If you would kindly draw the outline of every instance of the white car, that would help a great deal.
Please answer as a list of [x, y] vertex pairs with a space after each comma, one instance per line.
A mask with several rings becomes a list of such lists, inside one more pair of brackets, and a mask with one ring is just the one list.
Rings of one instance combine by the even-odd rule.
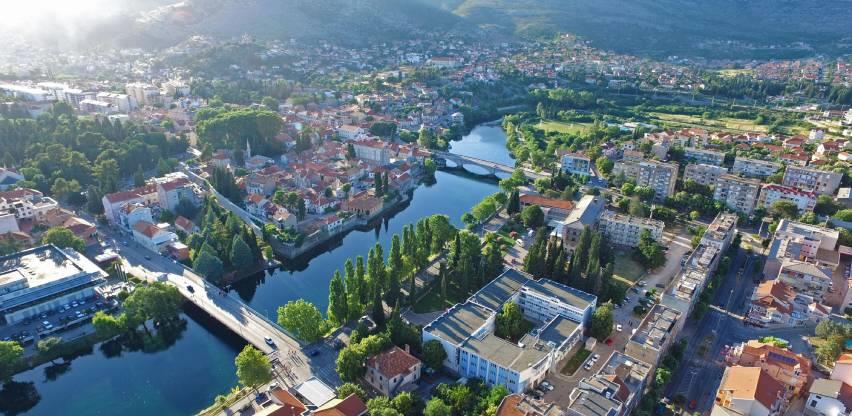
[[264, 336], [264, 341], [270, 346], [275, 347], [275, 344], [271, 337], [267, 336], [265, 338]]
[[616, 330], [617, 332], [621, 332], [622, 330], [622, 326], [621, 324], [617, 324], [616, 326]]

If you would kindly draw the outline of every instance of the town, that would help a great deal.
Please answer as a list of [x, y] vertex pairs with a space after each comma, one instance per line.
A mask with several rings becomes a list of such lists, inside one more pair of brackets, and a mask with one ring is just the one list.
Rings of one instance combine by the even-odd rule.
[[368, 47], [241, 37], [223, 40], [200, 36], [158, 52], [140, 48], [60, 54], [37, 51], [0, 54], [0, 314], [0, 414], [403, 415], [852, 415], [852, 256], [852, 64], [845, 58], [765, 60], [652, 59], [604, 50], [568, 33], [550, 39], [489, 42], [473, 37], [429, 33], [416, 40], [393, 40]]

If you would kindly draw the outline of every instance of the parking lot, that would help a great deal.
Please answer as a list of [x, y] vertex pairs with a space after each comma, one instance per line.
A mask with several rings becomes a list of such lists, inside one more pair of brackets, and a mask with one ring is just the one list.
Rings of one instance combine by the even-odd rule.
[[90, 322], [92, 316], [99, 310], [106, 310], [115, 306], [114, 301], [106, 301], [97, 295], [88, 298], [71, 302], [58, 308], [14, 324], [0, 326], [0, 339], [5, 341], [16, 340], [25, 346], [34, 345], [39, 339], [49, 336], [60, 336], [63, 331]]

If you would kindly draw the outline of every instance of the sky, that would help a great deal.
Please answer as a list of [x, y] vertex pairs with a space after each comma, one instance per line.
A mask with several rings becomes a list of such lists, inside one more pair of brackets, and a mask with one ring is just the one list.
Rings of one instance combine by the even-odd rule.
[[150, 0], [0, 0], [0, 15], [2, 19], [0, 30], [6, 34], [12, 34], [29, 38], [56, 37], [60, 39], [71, 40], [85, 34], [94, 27], [101, 23], [107, 22], [123, 14], [141, 4], [150, 3]]

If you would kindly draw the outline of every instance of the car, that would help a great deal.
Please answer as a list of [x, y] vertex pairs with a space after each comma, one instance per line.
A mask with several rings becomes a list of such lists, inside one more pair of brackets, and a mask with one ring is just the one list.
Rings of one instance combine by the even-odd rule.
[[128, 241], [124, 240], [126, 241], [122, 241], [122, 244], [126, 246], [128, 245]]
[[147, 255], [145, 255], [144, 258], [146, 260], [151, 260], [151, 256]]
[[194, 293], [195, 291], [193, 286], [191, 285], [187, 285], [186, 287], [187, 291], [191, 292], [189, 293]]
[[591, 362], [588, 362], [582, 367], [586, 370], [590, 370], [592, 366]]
[[85, 300], [80, 300], [79, 302], [78, 300], [78, 305], [84, 305], [86, 303]]
[[606, 345], [611, 346], [613, 344], [613, 340], [610, 338], [605, 341]]
[[555, 387], [551, 384], [545, 380], [541, 383], [541, 387], [542, 387], [547, 391], [553, 391]]
[[659, 283], [654, 286], [658, 288], [663, 288], [663, 289], [665, 288], [665, 284], [661, 283]]
[[614, 307], [616, 309], [620, 309], [621, 307], [621, 305], [619, 304], [615, 304]]
[[617, 324], [616, 326], [616, 330], [617, 332], [621, 332], [622, 330], [622, 326], [621, 324]]
[[629, 297], [625, 297], [624, 299], [624, 303], [628, 303], [630, 302], [630, 298]]
[[320, 354], [320, 351], [316, 349], [309, 351], [309, 356], [314, 357]]
[[72, 307], [76, 308], [77, 307], [80, 305], [76, 302], [73, 302], [72, 305]]
[[600, 357], [600, 355], [596, 353], [597, 354], [594, 354], [592, 358], [594, 359], [592, 360], [598, 360]]
[[265, 336], [264, 339], [267, 345], [274, 347], [275, 345], [275, 344], [271, 337], [267, 336]]

